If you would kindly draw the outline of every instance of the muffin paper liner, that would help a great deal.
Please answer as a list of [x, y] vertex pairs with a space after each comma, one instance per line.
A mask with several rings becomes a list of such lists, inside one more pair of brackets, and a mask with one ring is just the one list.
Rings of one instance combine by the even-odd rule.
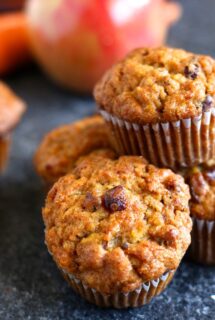
[[193, 227], [192, 231], [191, 236], [192, 239], [191, 244], [188, 250], [188, 257], [194, 261], [200, 263], [207, 265], [215, 265], [215, 222], [213, 221], [202, 220], [192, 217], [193, 221]]
[[208, 111], [202, 112], [201, 116], [170, 122], [142, 125], [125, 121], [103, 110], [99, 111], [108, 124], [116, 141], [117, 151], [120, 155], [126, 154], [133, 155], [143, 155], [147, 160], [155, 165], [173, 168], [190, 166], [205, 162], [215, 157], [215, 108], [212, 108]]
[[9, 152], [10, 144], [10, 134], [4, 136], [0, 136], [0, 172], [3, 172], [7, 163], [8, 156]]
[[94, 289], [90, 288], [85, 284], [71, 274], [62, 269], [60, 269], [64, 277], [73, 289], [83, 297], [90, 302], [100, 307], [128, 308], [129, 307], [138, 307], [148, 303], [155, 296], [159, 295], [165, 288], [172, 279], [174, 275], [175, 271], [169, 271], [162, 275], [160, 278], [144, 283], [137, 289], [127, 293], [118, 292], [109, 295], [103, 294]]

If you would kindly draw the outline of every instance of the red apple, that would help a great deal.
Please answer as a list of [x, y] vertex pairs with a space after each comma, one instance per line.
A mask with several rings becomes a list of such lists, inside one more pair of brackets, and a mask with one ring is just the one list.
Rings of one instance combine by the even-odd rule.
[[177, 20], [180, 15], [180, 6], [175, 3], [164, 0], [28, 0], [26, 8], [29, 24], [31, 42], [34, 55], [46, 72], [57, 82], [63, 86], [72, 89], [82, 92], [90, 92], [96, 82], [107, 68], [121, 58], [129, 51], [134, 48], [142, 46], [159, 46], [164, 42], [167, 30], [170, 24]]

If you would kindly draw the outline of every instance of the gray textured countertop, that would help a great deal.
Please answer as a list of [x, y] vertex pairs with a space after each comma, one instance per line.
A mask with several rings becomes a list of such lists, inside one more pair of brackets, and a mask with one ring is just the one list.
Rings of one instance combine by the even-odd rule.
[[[34, 172], [32, 162], [32, 155], [43, 134], [53, 127], [63, 123], [67, 123], [92, 113], [94, 105], [92, 100], [72, 95], [57, 88], [36, 70], [29, 70], [15, 75], [7, 80], [17, 93], [27, 101], [29, 108], [21, 124], [17, 129], [14, 137], [9, 166], [7, 171], [0, 179], [0, 320], [7, 320], [11, 319], [20, 320], [28, 319], [47, 320], [69, 319], [80, 320], [94, 320], [107, 319], [124, 320], [167, 319], [182, 320], [215, 319], [215, 269], [198, 266], [184, 261], [172, 283], [164, 293], [158, 297], [150, 304], [141, 308], [120, 311], [114, 310], [103, 310], [89, 304], [73, 293], [62, 278], [47, 252], [44, 244], [43, 233], [43, 225], [40, 212], [43, 201], [42, 185]], [[198, 52], [211, 54], [215, 56], [215, 2], [211, 0], [184, 0], [184, 16], [180, 23], [171, 30], [169, 37], [169, 44]]]

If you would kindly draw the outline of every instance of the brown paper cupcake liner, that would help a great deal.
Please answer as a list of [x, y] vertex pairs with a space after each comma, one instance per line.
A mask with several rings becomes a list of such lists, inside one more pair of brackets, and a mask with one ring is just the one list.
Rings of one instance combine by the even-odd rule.
[[191, 244], [188, 250], [188, 257], [193, 261], [207, 265], [215, 265], [215, 222], [211, 221], [201, 220], [193, 217], [193, 228], [191, 233], [191, 237], [192, 239]]
[[114, 294], [107, 295], [101, 293], [94, 289], [88, 287], [88, 286], [78, 279], [64, 270], [60, 269], [64, 277], [73, 289], [84, 298], [88, 301], [100, 307], [128, 308], [129, 307], [138, 307], [149, 303], [151, 299], [155, 296], [159, 295], [166, 287], [172, 279], [174, 275], [175, 271], [169, 271], [162, 275], [160, 278], [144, 283], [137, 289], [127, 293], [118, 292]]
[[168, 167], [172, 168], [192, 166], [201, 163], [206, 162], [215, 157], [215, 108], [213, 108], [208, 111], [202, 113], [200, 116], [171, 122], [152, 124], [142, 125], [128, 122], [118, 118], [103, 110], [99, 111], [108, 124], [116, 141], [117, 151], [120, 155], [124, 154], [137, 155], [142, 155], [154, 165]]
[[10, 134], [8, 134], [4, 136], [0, 136], [0, 173], [3, 172], [6, 166], [8, 158], [9, 153], [10, 143], [11, 137], [10, 139]]

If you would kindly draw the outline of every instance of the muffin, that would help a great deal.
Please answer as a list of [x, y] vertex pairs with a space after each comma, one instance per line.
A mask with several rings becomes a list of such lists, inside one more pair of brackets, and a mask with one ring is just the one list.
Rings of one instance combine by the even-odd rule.
[[186, 182], [189, 184], [191, 193], [190, 210], [193, 221], [192, 240], [191, 245], [188, 252], [188, 256], [193, 260], [197, 262], [209, 265], [215, 265], [215, 165], [208, 166], [210, 165], [204, 164], [206, 165], [198, 166], [194, 167], [188, 170], [185, 175]]
[[102, 148], [110, 148], [111, 144], [106, 124], [102, 117], [98, 115], [83, 119], [74, 123], [62, 126], [55, 129], [46, 135], [37, 149], [34, 160], [36, 169], [39, 174], [47, 184], [51, 185], [61, 177], [70, 171], [79, 157], [87, 154], [94, 150]]
[[153, 49], [143, 48], [137, 49], [132, 52], [124, 59], [110, 69], [97, 84], [94, 91], [94, 95], [101, 113], [108, 123], [117, 141], [117, 150], [122, 154], [135, 154], [142, 155], [155, 165], [174, 168], [181, 167], [186, 167], [205, 162], [215, 157], [215, 114], [214, 110], [215, 86], [215, 62], [211, 57], [198, 55], [182, 50], [162, 47]]
[[99, 157], [94, 153], [80, 159], [71, 173], [59, 179], [54, 185], [48, 194], [43, 212], [43, 217], [45, 225], [45, 236], [47, 247], [58, 267], [74, 290], [91, 302], [99, 306], [120, 308], [140, 306], [148, 302], [165, 288], [172, 278], [178, 266], [190, 243], [191, 219], [189, 213], [189, 188], [184, 182], [183, 177], [175, 174], [170, 169], [160, 169], [148, 164], [141, 156], [123, 156], [117, 159], [111, 159], [107, 157]]
[[4, 170], [8, 158], [11, 139], [11, 135], [13, 130], [20, 120], [21, 117], [25, 110], [25, 103], [13, 93], [11, 89], [2, 82], [0, 80], [0, 173]]

